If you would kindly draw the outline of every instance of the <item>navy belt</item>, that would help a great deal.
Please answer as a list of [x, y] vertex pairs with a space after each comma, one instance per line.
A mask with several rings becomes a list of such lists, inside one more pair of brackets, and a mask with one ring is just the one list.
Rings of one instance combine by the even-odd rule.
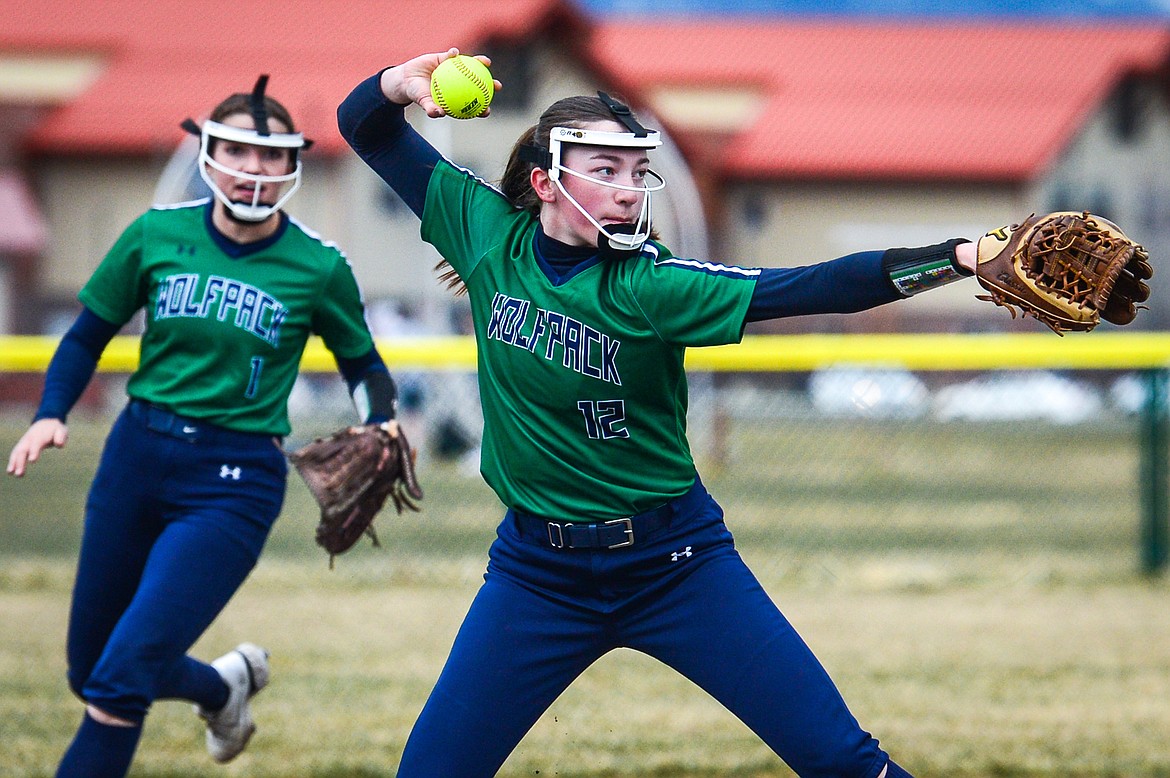
[[263, 440], [274, 440], [273, 436], [260, 433], [254, 433], [232, 430], [200, 420], [176, 414], [167, 409], [139, 399], [132, 399], [127, 406], [130, 414], [141, 421], [149, 430], [193, 443], [228, 443], [235, 442], [248, 444]]
[[585, 549], [616, 549], [630, 546], [670, 526], [674, 511], [673, 500], [652, 510], [626, 517], [599, 522], [556, 521], [515, 510], [511, 511], [522, 535], [554, 548]]

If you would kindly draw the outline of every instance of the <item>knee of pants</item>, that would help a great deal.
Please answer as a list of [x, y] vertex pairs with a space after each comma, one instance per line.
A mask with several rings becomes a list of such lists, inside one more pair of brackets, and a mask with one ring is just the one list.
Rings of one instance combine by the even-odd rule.
[[138, 723], [143, 721], [155, 697], [159, 682], [166, 668], [168, 659], [144, 646], [135, 651], [112, 651], [105, 654], [87, 678], [81, 681], [80, 697], [85, 701], [112, 715]]
[[802, 776], [813, 778], [839, 778], [846, 776], [853, 778], [867, 778], [878, 775], [887, 762], [888, 756], [879, 748], [876, 739], [867, 736], [864, 742], [858, 744], [854, 747], [843, 747], [838, 750], [818, 752], [814, 754], [792, 755], [786, 756], [785, 760], [793, 770]]
[[120, 689], [91, 678], [82, 688], [80, 695], [85, 702], [110, 715], [141, 725], [145, 719], [153, 698], [152, 696], [131, 688]]

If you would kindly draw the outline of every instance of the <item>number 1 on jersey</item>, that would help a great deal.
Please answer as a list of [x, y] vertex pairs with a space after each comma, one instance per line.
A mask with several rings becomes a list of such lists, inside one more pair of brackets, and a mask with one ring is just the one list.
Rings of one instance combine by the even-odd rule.
[[577, 403], [578, 408], [584, 416], [587, 435], [592, 439], [602, 439], [629, 438], [628, 429], [622, 425], [626, 418], [624, 404], [624, 400], [604, 400], [598, 401], [582, 400]]
[[257, 391], [260, 377], [263, 365], [263, 358], [256, 356], [251, 358], [251, 371], [245, 393], [245, 397], [250, 399], [254, 397]]

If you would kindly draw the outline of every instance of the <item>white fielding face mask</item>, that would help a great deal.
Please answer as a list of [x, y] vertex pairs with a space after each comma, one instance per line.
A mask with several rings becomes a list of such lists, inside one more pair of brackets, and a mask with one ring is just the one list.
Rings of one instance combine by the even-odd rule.
[[[243, 221], [254, 222], [263, 221], [282, 208], [301, 185], [302, 164], [298, 157], [293, 171], [287, 174], [277, 175], [252, 174], [230, 168], [214, 160], [210, 153], [211, 141], [234, 142], [263, 147], [299, 150], [306, 147], [306, 141], [301, 133], [274, 133], [262, 134], [254, 129], [247, 129], [208, 120], [204, 122], [200, 130], [201, 144], [199, 163], [199, 173], [216, 198], [228, 208], [235, 217]], [[234, 178], [250, 181], [255, 184], [251, 203], [232, 202], [215, 182], [210, 172], [211, 168]], [[291, 186], [271, 205], [259, 202], [263, 184], [282, 185], [290, 182]]]
[[[622, 185], [599, 179], [569, 168], [562, 163], [563, 147], [566, 143], [613, 148], [650, 150], [663, 144], [658, 131], [630, 132], [615, 132], [564, 127], [557, 126], [551, 130], [549, 152], [551, 159], [548, 170], [550, 178], [573, 206], [595, 226], [612, 249], [623, 252], [640, 250], [650, 235], [652, 220], [652, 193], [662, 190], [667, 185], [663, 178], [651, 170], [647, 170], [647, 180], [640, 186]], [[562, 183], [562, 172], [607, 188], [644, 193], [643, 199], [637, 222], [632, 227], [625, 225], [607, 229], [569, 194]]]

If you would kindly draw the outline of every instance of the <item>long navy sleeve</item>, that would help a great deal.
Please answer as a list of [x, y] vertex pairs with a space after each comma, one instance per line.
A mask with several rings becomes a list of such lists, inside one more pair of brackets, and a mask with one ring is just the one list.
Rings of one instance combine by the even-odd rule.
[[883, 251], [869, 251], [852, 254], [830, 261], [797, 268], [762, 268], [745, 319], [749, 322], [803, 315], [858, 312], [903, 298], [890, 282], [882, 267]]
[[388, 101], [380, 89], [380, 72], [358, 84], [341, 104], [337, 112], [339, 130], [351, 147], [399, 196], [418, 217], [422, 216], [430, 176], [441, 155], [405, 121], [404, 106]]
[[64, 421], [92, 377], [105, 347], [119, 330], [121, 326], [105, 321], [87, 308], [83, 308], [78, 317], [64, 336], [54, 354], [46, 371], [45, 385], [40, 404], [33, 421], [45, 418], [55, 418]]
[[356, 393], [364, 386], [369, 406], [369, 412], [363, 422], [368, 423], [380, 423], [396, 417], [397, 387], [376, 347], [372, 347], [367, 353], [355, 358], [345, 358], [334, 355], [340, 371], [347, 384], [350, 394], [356, 398]]

